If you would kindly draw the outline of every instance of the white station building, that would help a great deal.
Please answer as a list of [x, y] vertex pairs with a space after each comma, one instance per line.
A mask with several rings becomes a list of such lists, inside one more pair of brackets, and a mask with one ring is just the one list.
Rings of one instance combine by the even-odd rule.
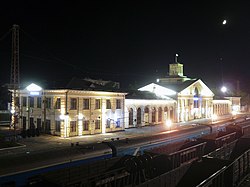
[[240, 97], [227, 97], [218, 99], [214, 99], [215, 95], [201, 79], [197, 79], [189, 78], [183, 74], [183, 64], [176, 62], [169, 65], [169, 77], [160, 78], [153, 82], [146, 85], [133, 92], [128, 92], [120, 91], [118, 82], [88, 79], [73, 79], [64, 89], [43, 89], [33, 83], [24, 89], [18, 91], [19, 108], [11, 108], [18, 116], [17, 127], [24, 130], [31, 129], [38, 129], [42, 132], [65, 137], [78, 136], [119, 131], [126, 129], [126, 128], [139, 127], [150, 125], [161, 125], [170, 122], [181, 122], [204, 118], [211, 118], [215, 115], [223, 115], [232, 113], [232, 111], [238, 112], [240, 108]]

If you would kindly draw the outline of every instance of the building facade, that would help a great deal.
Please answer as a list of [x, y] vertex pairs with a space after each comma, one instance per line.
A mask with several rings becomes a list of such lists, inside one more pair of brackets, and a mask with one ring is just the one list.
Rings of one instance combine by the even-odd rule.
[[[204, 82], [200, 79], [193, 78], [189, 78], [183, 75], [183, 64], [181, 64], [177, 62], [169, 65], [169, 76], [167, 77], [157, 79], [155, 83], [152, 83], [139, 88], [140, 91], [148, 91], [154, 93], [160, 97], [164, 98], [169, 97], [176, 101], [176, 107], [173, 108], [174, 112], [173, 122], [183, 122], [193, 120], [193, 119], [210, 118], [215, 115], [221, 115], [230, 114], [232, 111], [232, 99], [225, 98], [222, 100], [215, 100], [213, 99], [215, 95]], [[233, 99], [239, 108], [240, 105], [239, 100], [235, 101], [236, 99]]]
[[[146, 92], [140, 91], [141, 93], [140, 95], [136, 95], [130, 94], [126, 95], [125, 104], [125, 128], [141, 127], [144, 126], [159, 124], [164, 124], [169, 120], [174, 121], [175, 115], [176, 101], [170, 98], [162, 98], [158, 97], [154, 94]], [[144, 96], [147, 95], [146, 99], [142, 96]]]
[[119, 91], [119, 83], [115, 82], [89, 79], [80, 80], [74, 79], [67, 85], [67, 89], [41, 89], [39, 86], [32, 84], [26, 88], [18, 91], [19, 108], [15, 110], [18, 115], [18, 128], [25, 130], [29, 129], [31, 130], [38, 129], [39, 131], [63, 137], [79, 136], [110, 132], [123, 130], [127, 128], [139, 127], [158, 124], [165, 124], [169, 121], [174, 122], [183, 122], [196, 119], [209, 118], [216, 116], [230, 114], [234, 111], [239, 112], [240, 108], [240, 97], [225, 97], [218, 99], [214, 99], [215, 95], [201, 79], [189, 78], [183, 75], [183, 65], [177, 62], [169, 65], [169, 76], [157, 79], [157, 81], [146, 85], [133, 92], [123, 92]]
[[125, 125], [124, 124], [125, 97], [125, 93], [113, 92], [97, 91], [75, 90], [67, 89], [43, 90], [39, 92], [35, 91], [30, 91], [26, 89], [20, 90], [19, 97], [20, 106], [19, 111], [19, 128], [24, 130], [31, 129], [38, 129], [43, 132], [63, 137], [78, 136], [90, 134], [95, 134], [123, 130]]

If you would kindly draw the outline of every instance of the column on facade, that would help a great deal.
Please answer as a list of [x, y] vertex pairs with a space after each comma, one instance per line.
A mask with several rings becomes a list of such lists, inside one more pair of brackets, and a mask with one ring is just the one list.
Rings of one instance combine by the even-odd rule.
[[158, 123], [158, 106], [155, 106], [155, 123]]
[[177, 108], [176, 107], [177, 113], [177, 122], [180, 122], [180, 116], [181, 107], [180, 103], [181, 105], [180, 101], [181, 103], [180, 99], [178, 99]]
[[106, 116], [106, 101], [103, 99], [101, 99], [101, 106], [102, 118], [101, 122], [102, 120], [101, 126], [102, 124], [101, 128], [102, 130], [101, 131], [102, 133], [106, 133], [106, 119], [107, 121]]
[[79, 114], [78, 119], [78, 135], [81, 136], [82, 136], [83, 128], [83, 116]]
[[61, 137], [65, 137], [63, 138], [69, 137], [70, 133], [69, 118], [69, 116], [68, 115], [64, 115], [61, 122]]

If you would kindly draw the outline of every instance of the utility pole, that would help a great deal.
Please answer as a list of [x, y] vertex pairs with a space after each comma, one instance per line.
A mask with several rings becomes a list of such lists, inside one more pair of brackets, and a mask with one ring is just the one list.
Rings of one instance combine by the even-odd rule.
[[15, 135], [16, 137], [16, 126], [18, 122], [19, 110], [19, 93], [18, 89], [20, 88], [20, 84], [19, 65], [19, 26], [17, 25], [13, 25], [12, 30], [12, 49], [11, 68], [10, 85], [10, 89], [12, 89], [12, 104], [11, 108], [12, 118], [12, 124], [10, 124], [14, 127]]

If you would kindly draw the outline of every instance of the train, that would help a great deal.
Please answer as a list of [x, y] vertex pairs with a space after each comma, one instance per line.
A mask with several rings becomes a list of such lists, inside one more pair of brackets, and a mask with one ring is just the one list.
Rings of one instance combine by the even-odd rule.
[[[65, 168], [60, 167], [60, 172], [56, 169], [49, 172], [37, 172], [39, 180], [35, 179], [28, 183], [27, 186], [34, 186], [39, 183], [48, 182], [48, 178], [49, 178], [53, 184], [53, 179], [62, 180], [60, 184], [65, 186], [62, 181], [68, 178], [63, 174], [72, 176], [70, 179], [74, 178], [75, 182], [71, 181], [71, 184], [76, 183], [81, 186], [103, 186], [107, 185], [116, 186], [138, 185], [149, 182], [160, 176], [166, 175], [166, 179], [172, 180], [173, 176], [169, 178], [169, 174], [178, 171], [179, 175], [173, 175], [178, 177], [167, 186], [173, 186], [178, 184], [176, 183], [184, 174], [184, 170], [180, 169], [197, 160], [201, 160], [204, 155], [208, 155], [212, 151], [229, 144], [232, 142], [245, 135], [250, 134], [250, 119], [247, 117], [242, 117], [225, 122], [221, 122], [212, 124], [196, 124], [194, 127], [195, 131], [191, 134], [187, 134], [183, 133], [183, 136], [179, 137], [174, 141], [169, 139], [163, 140], [154, 144], [146, 145], [141, 147], [141, 151], [138, 151], [138, 155], [134, 155], [132, 154], [136, 148], [128, 150], [118, 150], [112, 147], [113, 152], [95, 158], [91, 158], [91, 161], [99, 161], [107, 163], [107, 160], [116, 160], [116, 162], [112, 162], [112, 164], [100, 173], [97, 172], [92, 175], [86, 175], [86, 178], [82, 177], [77, 180], [73, 172], [76, 164], [69, 170], [70, 165]], [[177, 139], [180, 143], [179, 150], [173, 150], [173, 146], [177, 147]], [[153, 149], [162, 149], [161, 152], [154, 152]], [[30, 172], [26, 177], [30, 179], [32, 175]], [[53, 178], [48, 177], [53, 172]], [[78, 169], [77, 172], [83, 172], [82, 170]], [[93, 168], [90, 164], [87, 168]], [[164, 146], [169, 148], [166, 148], [164, 153]], [[56, 177], [57, 173], [61, 175]], [[170, 181], [166, 181], [167, 185]], [[7, 183], [8, 179], [5, 180]], [[69, 181], [65, 182], [68, 184]]]

